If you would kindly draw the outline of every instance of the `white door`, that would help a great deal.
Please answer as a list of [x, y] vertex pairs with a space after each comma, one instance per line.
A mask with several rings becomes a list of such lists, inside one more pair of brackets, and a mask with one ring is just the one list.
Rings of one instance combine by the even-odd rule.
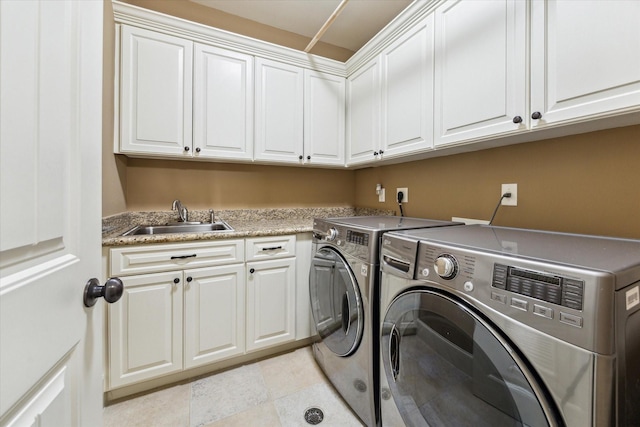
[[184, 283], [182, 270], [159, 273], [122, 277], [125, 290], [121, 301], [109, 306], [109, 389], [112, 389], [183, 370], [183, 332], [183, 291]]
[[188, 40], [134, 27], [122, 26], [121, 41], [120, 110], [120, 151], [126, 153], [147, 153], [161, 155], [181, 155], [191, 158], [192, 140], [192, 73], [193, 43]]
[[317, 165], [331, 165], [344, 166], [345, 152], [345, 94], [346, 80], [342, 77], [310, 70], [304, 70], [305, 88], [304, 95], [304, 162]]
[[185, 271], [184, 296], [184, 369], [195, 367], [245, 353], [245, 271], [244, 264], [233, 264]]
[[434, 19], [432, 13], [387, 48], [382, 54], [382, 145], [385, 157], [425, 150], [433, 147], [433, 81], [434, 59]]
[[102, 426], [102, 384], [103, 300], [90, 309], [83, 305], [83, 292], [88, 279], [100, 275], [102, 49], [103, 3], [94, 1], [4, 1], [0, 1], [0, 190], [0, 425], [59, 426]]
[[347, 161], [347, 165], [371, 162], [379, 158], [380, 138], [380, 115], [381, 101], [380, 78], [380, 58], [376, 57], [349, 77], [347, 81]]
[[246, 304], [247, 309], [246, 316], [247, 321], [246, 330], [247, 341], [246, 346], [247, 351], [252, 351], [295, 340], [295, 257], [282, 259], [247, 263], [246, 267], [248, 271], [246, 294], [247, 299]]
[[259, 160], [292, 163], [301, 163], [303, 156], [303, 118], [304, 88], [303, 69], [294, 66], [260, 58], [256, 58], [255, 63], [256, 70], [255, 93], [255, 159]]
[[252, 56], [202, 44], [195, 44], [194, 52], [194, 77], [193, 144], [194, 156], [199, 157], [239, 160], [253, 160], [253, 117], [254, 105], [253, 76], [254, 68]]
[[532, 128], [543, 127], [549, 124], [578, 119], [588, 120], [635, 108], [640, 104], [640, 1], [603, 1], [532, 1], [531, 78], [531, 96]]
[[449, 0], [435, 10], [435, 96], [434, 145], [438, 146], [487, 137], [507, 132], [526, 130], [526, 13], [527, 3], [514, 0], [483, 0], [473, 1]]

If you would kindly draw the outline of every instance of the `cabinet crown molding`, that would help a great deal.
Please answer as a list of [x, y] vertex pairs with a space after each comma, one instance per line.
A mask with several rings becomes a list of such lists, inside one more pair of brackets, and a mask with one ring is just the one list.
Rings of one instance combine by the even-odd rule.
[[156, 31], [231, 50], [286, 63], [342, 77], [346, 77], [378, 54], [413, 25], [433, 10], [443, 0], [420, 0], [414, 1], [346, 62], [342, 62], [292, 49], [191, 21], [114, 0], [112, 1], [115, 23], [124, 24]]

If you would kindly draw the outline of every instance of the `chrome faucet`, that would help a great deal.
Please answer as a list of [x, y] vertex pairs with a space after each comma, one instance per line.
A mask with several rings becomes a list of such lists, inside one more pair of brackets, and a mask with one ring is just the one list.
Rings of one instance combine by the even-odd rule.
[[179, 218], [181, 222], [188, 222], [188, 214], [189, 216], [188, 209], [177, 199], [173, 201], [172, 206], [172, 210], [177, 210], [179, 215]]

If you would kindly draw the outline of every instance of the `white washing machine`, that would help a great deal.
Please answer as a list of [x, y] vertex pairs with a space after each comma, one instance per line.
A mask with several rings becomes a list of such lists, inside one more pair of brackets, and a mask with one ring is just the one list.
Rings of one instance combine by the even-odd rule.
[[581, 427], [640, 426], [640, 241], [486, 226], [466, 226], [384, 234], [381, 252], [381, 419], [384, 426], [558, 426]]
[[317, 334], [313, 347], [315, 359], [335, 388], [366, 426], [373, 427], [379, 425], [378, 349], [379, 321], [379, 246], [381, 236], [387, 231], [462, 225], [453, 222], [391, 216], [367, 216], [323, 219], [315, 219], [314, 224], [313, 255], [310, 272], [310, 301]]

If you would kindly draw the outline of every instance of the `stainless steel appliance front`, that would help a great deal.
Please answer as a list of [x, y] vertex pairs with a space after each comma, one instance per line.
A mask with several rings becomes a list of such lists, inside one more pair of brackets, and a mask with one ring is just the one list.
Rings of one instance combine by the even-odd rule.
[[346, 402], [366, 425], [371, 427], [379, 425], [379, 388], [378, 384], [379, 322], [379, 253], [380, 239], [386, 231], [408, 229], [420, 227], [440, 227], [460, 224], [443, 221], [389, 216], [372, 216], [325, 219], [315, 219], [314, 224], [313, 254], [310, 273], [310, 299], [318, 340], [313, 344], [314, 355], [319, 365]]
[[640, 369], [637, 363], [640, 353], [640, 241], [482, 226], [469, 226], [449, 229], [390, 233], [384, 236], [381, 253], [382, 265], [381, 411], [383, 425], [462, 425], [473, 413], [477, 418], [472, 425], [514, 425], [623, 426], [640, 425]]

